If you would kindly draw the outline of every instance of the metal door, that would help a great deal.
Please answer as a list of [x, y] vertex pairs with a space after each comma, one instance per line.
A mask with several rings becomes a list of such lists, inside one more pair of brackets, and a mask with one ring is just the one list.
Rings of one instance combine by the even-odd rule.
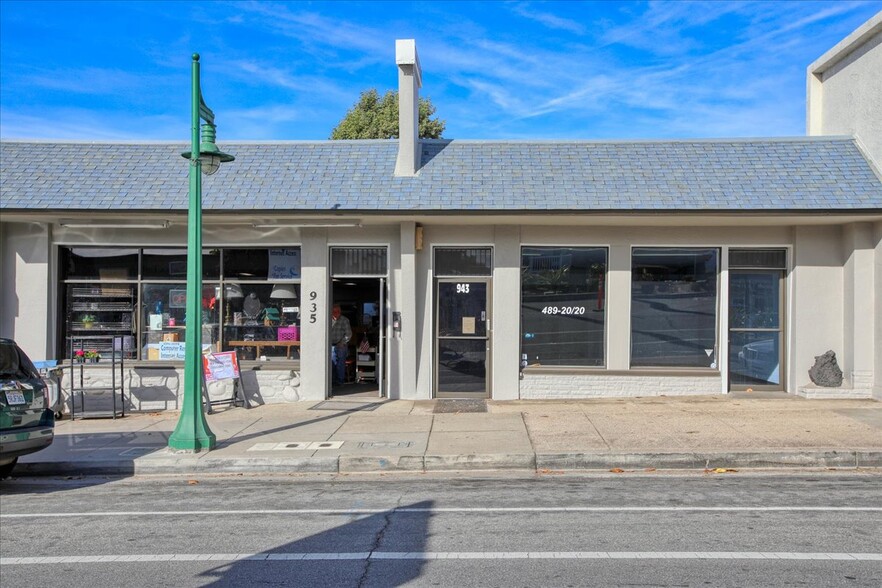
[[489, 398], [489, 372], [491, 323], [489, 306], [490, 280], [478, 278], [445, 278], [436, 280], [435, 347], [435, 396], [442, 398]]

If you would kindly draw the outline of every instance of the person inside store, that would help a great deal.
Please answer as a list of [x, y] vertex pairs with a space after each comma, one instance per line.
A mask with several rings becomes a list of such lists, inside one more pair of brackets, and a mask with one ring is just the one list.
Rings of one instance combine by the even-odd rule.
[[348, 343], [352, 336], [352, 331], [350, 323], [347, 317], [343, 316], [341, 308], [339, 304], [333, 304], [331, 315], [330, 340], [332, 345], [331, 350], [331, 355], [333, 382], [334, 385], [340, 385], [345, 383], [346, 379], [346, 360], [348, 356]]

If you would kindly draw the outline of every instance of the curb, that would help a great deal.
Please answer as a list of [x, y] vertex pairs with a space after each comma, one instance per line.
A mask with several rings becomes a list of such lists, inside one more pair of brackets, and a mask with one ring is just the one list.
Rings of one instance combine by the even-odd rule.
[[631, 469], [686, 470], [724, 468], [882, 468], [882, 451], [847, 451], [722, 452], [708, 453], [588, 453], [433, 455], [312, 457], [306, 458], [221, 458], [193, 455], [125, 460], [45, 461], [19, 464], [15, 471], [18, 475], [43, 476], [74, 475], [102, 475], [113, 476], [226, 473], [275, 474], [308, 473], [343, 474], [349, 473], [430, 472], [474, 472], [491, 470], [541, 472], [549, 470], [566, 471], [610, 470], [614, 468]]

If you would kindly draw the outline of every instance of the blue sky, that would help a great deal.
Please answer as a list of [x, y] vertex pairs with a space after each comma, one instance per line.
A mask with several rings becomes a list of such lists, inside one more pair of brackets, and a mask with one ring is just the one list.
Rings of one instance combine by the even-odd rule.
[[189, 56], [201, 53], [203, 95], [217, 116], [219, 144], [226, 140], [325, 140], [363, 89], [395, 89], [394, 39], [415, 38], [423, 69], [423, 96], [429, 96], [447, 123], [446, 139], [583, 139], [790, 136], [805, 134], [805, 67], [882, 8], [882, 2], [457, 2], [48, 2], [4, 0], [0, 3], [0, 137], [102, 140], [189, 140]]

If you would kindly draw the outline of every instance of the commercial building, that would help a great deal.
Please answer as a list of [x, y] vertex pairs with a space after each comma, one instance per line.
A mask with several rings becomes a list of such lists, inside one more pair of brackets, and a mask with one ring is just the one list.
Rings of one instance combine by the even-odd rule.
[[[882, 175], [853, 136], [683, 141], [495, 141], [419, 140], [415, 132], [421, 69], [412, 40], [396, 44], [401, 111], [400, 140], [245, 143], [222, 144], [237, 160], [204, 182], [203, 342], [216, 351], [238, 351], [248, 392], [258, 402], [281, 402], [356, 393], [415, 399], [451, 397], [510, 399], [709, 394], [766, 388], [809, 396], [882, 397]], [[6, 141], [0, 145], [2, 204], [2, 335], [15, 337], [31, 356], [67, 358], [80, 346], [114, 334], [126, 359], [126, 399], [132, 409], [177, 408], [182, 390], [187, 181], [182, 144]], [[352, 326], [346, 386], [331, 386], [330, 309], [339, 303]], [[841, 388], [819, 389], [809, 384], [808, 367], [829, 348], [835, 351], [846, 378]], [[101, 379], [101, 364], [89, 372]]]

